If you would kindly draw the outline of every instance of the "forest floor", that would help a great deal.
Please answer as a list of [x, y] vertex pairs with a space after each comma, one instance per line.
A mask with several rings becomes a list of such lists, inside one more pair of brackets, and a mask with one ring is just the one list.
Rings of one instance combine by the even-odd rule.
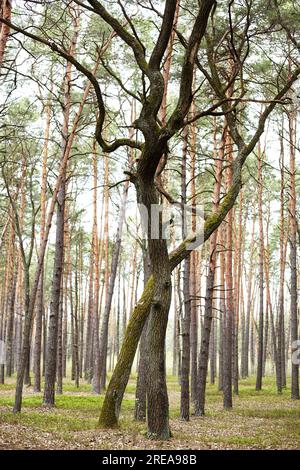
[[190, 423], [181, 421], [179, 416], [180, 400], [180, 391], [177, 381], [174, 377], [168, 377], [168, 384], [170, 403], [170, 422], [173, 435], [172, 439], [166, 442], [150, 441], [146, 438], [146, 424], [133, 421], [135, 387], [133, 377], [128, 386], [123, 404], [119, 430], [108, 431], [96, 429], [100, 406], [104, 398], [92, 394], [90, 385], [82, 383], [78, 390], [70, 381], [64, 385], [64, 395], [56, 395], [56, 408], [50, 409], [41, 406], [42, 395], [34, 393], [31, 387], [25, 388], [22, 413], [16, 415], [11, 412], [14, 398], [14, 381], [10, 378], [5, 385], [0, 385], [0, 449], [134, 449], [254, 449], [300, 449], [300, 403], [290, 399], [290, 388], [285, 389], [281, 396], [277, 395], [275, 387], [275, 380], [272, 376], [264, 378], [263, 391], [255, 392], [255, 378], [240, 381], [239, 396], [234, 397], [234, 405], [232, 410], [224, 411], [222, 405], [222, 394], [218, 391], [217, 386], [208, 385], [207, 396], [207, 413], [205, 417], [191, 417]]

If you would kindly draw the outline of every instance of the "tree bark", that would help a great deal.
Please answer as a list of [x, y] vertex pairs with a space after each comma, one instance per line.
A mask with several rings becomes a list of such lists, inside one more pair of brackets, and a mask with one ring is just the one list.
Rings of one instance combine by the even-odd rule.
[[299, 399], [299, 365], [296, 360], [293, 360], [293, 355], [299, 348], [298, 339], [298, 310], [297, 279], [297, 226], [296, 203], [296, 195], [295, 174], [296, 176], [295, 159], [296, 131], [296, 111], [291, 111], [288, 116], [289, 124], [290, 165], [289, 167], [290, 183], [290, 198], [289, 202], [290, 220], [290, 274], [290, 305], [291, 317], [290, 321], [291, 339], [292, 348], [291, 349], [292, 358], [291, 363], [292, 374], [291, 395], [292, 399]]
[[[233, 236], [232, 230], [233, 220], [233, 212], [232, 210], [228, 212], [227, 219], [226, 242], [226, 252], [225, 271], [226, 293], [226, 308], [224, 320], [225, 334], [224, 342], [223, 387], [223, 400], [224, 408], [232, 408], [232, 369], [233, 347], [233, 317], [234, 313], [233, 294], [232, 256]], [[230, 136], [227, 131], [226, 145], [227, 159], [229, 162], [229, 166], [227, 172], [227, 188], [231, 187], [232, 181], [232, 141]]]
[[[33, 366], [34, 370], [34, 392], [41, 392], [41, 357], [42, 335], [42, 322], [44, 307], [44, 267], [41, 273], [37, 295], [36, 306], [35, 328], [34, 349], [34, 362]], [[51, 116], [51, 104], [49, 99], [46, 108], [46, 119], [44, 141], [41, 186], [41, 208], [40, 231], [40, 247], [45, 236], [46, 214], [46, 200], [47, 178], [47, 172], [48, 150], [50, 132]]]
[[[147, 382], [148, 370], [149, 356], [148, 333], [148, 321], [147, 319], [141, 335], [140, 344], [140, 350], [139, 348], [140, 355], [138, 365], [138, 372], [136, 389], [135, 402], [135, 419], [138, 421], [143, 421], [146, 419], [147, 401]], [[146, 285], [150, 275], [150, 264], [148, 253], [145, 247], [143, 250], [144, 279], [144, 285]]]
[[[217, 248], [218, 230], [215, 230], [210, 239], [209, 246], [209, 262], [206, 286], [204, 317], [204, 323], [201, 334], [201, 344], [198, 365], [198, 375], [197, 398], [195, 404], [195, 414], [201, 416], [205, 414], [205, 396], [207, 375], [209, 355], [209, 350], [211, 335], [211, 329], [213, 314], [213, 304], [214, 286], [216, 265], [217, 253]], [[222, 173], [223, 162], [225, 153], [227, 126], [224, 126], [222, 136], [219, 154], [217, 154], [216, 125], [215, 124], [214, 137], [215, 176], [215, 182], [213, 196], [213, 212], [216, 213], [218, 209], [221, 191]]]
[[[0, 72], [4, 59], [4, 55], [7, 44], [8, 39], [10, 32], [10, 27], [4, 23], [0, 23]], [[11, 21], [12, 11], [12, 1], [10, 0], [2, 0], [0, 6], [0, 16], [4, 19], [8, 21]]]
[[[48, 326], [47, 347], [45, 369], [45, 384], [43, 402], [46, 406], [54, 406], [55, 402], [55, 386], [57, 359], [57, 350], [58, 328], [60, 309], [60, 304], [62, 299], [61, 290], [63, 268], [64, 250], [65, 210], [66, 188], [67, 165], [65, 166], [60, 189], [57, 198], [57, 208], [56, 231], [54, 262], [51, 295], [50, 312]], [[71, 86], [71, 75], [72, 65], [69, 61], [66, 66], [66, 72], [64, 82], [64, 102], [62, 132], [62, 144], [61, 142], [62, 153], [61, 160], [63, 161], [68, 142], [68, 134], [71, 100], [70, 92]], [[77, 40], [77, 29], [78, 25], [74, 18], [75, 30], [73, 34], [70, 50], [72, 56], [75, 51]]]
[[[191, 256], [189, 256], [184, 260], [183, 273], [183, 300], [184, 304], [182, 320], [181, 319], [182, 347], [181, 378], [181, 400], [180, 409], [181, 419], [188, 421], [190, 417], [190, 336], [191, 314], [191, 303], [190, 282], [191, 260]], [[187, 190], [186, 192], [187, 180], [186, 174], [187, 166], [188, 132], [188, 129], [187, 126], [184, 130], [184, 140], [182, 154], [181, 177], [181, 201], [184, 206], [187, 201]], [[183, 212], [182, 223], [182, 235], [184, 239], [187, 229], [187, 221], [186, 221]]]
[[56, 236], [54, 262], [52, 286], [51, 296], [50, 311], [48, 326], [47, 345], [45, 372], [45, 384], [43, 400], [44, 405], [50, 406], [54, 406], [55, 402], [55, 382], [56, 376], [57, 354], [58, 325], [59, 321], [61, 298], [61, 285], [63, 268], [64, 250], [64, 242], [65, 202], [65, 179], [64, 179], [58, 196], [58, 200], [56, 226]]
[[259, 231], [259, 314], [258, 337], [257, 369], [256, 382], [256, 390], [261, 390], [262, 386], [263, 364], [263, 351], [264, 329], [264, 240], [262, 198], [263, 187], [262, 172], [262, 155], [260, 143], [258, 145], [258, 180], [259, 184], [258, 191], [258, 209]]

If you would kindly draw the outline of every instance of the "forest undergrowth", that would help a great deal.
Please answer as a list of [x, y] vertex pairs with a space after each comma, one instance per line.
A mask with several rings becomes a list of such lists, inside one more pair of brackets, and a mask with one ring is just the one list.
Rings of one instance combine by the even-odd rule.
[[255, 389], [255, 377], [240, 380], [239, 396], [235, 396], [233, 410], [224, 411], [222, 394], [215, 385], [207, 385], [207, 412], [205, 417], [196, 417], [192, 415], [190, 422], [185, 422], [180, 419], [180, 388], [175, 377], [168, 376], [168, 384], [170, 403], [170, 419], [172, 438], [167, 441], [149, 441], [146, 437], [146, 424], [134, 421], [135, 378], [133, 375], [128, 386], [123, 404], [119, 430], [107, 430], [97, 429], [99, 411], [103, 398], [93, 394], [91, 385], [82, 382], [78, 390], [71, 381], [65, 383], [63, 395], [57, 395], [55, 409], [42, 406], [42, 394], [33, 392], [31, 387], [25, 389], [23, 410], [21, 414], [12, 413], [15, 382], [13, 377], [4, 385], [0, 385], [0, 449], [118, 449], [122, 450], [139, 449], [292, 449], [300, 449], [300, 401], [290, 399], [289, 381], [281, 396], [277, 394], [275, 380], [272, 376], [264, 378], [263, 388], [259, 393]]

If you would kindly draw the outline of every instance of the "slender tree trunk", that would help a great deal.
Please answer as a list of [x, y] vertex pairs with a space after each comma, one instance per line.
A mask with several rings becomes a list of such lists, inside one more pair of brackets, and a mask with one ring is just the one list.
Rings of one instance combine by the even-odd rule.
[[[63, 268], [64, 252], [65, 209], [66, 189], [66, 176], [67, 168], [66, 166], [57, 200], [56, 238], [51, 296], [50, 311], [48, 327], [47, 348], [45, 370], [45, 385], [43, 403], [48, 406], [54, 406], [55, 400], [55, 386], [57, 359], [57, 350], [58, 328], [60, 309], [60, 303], [62, 299], [61, 290]], [[71, 85], [71, 63], [67, 62], [64, 86], [64, 103], [62, 133], [62, 161], [67, 148], [69, 120], [71, 103], [70, 89]], [[72, 44], [70, 48], [71, 55], [73, 55], [75, 50], [77, 39], [77, 26], [72, 39]]]
[[[216, 346], [217, 342], [216, 331], [216, 324], [214, 316], [213, 315], [211, 327], [210, 346], [209, 354], [210, 370], [210, 384], [213, 385], [215, 384], [216, 374], [217, 369], [216, 368]], [[212, 310], [214, 311], [215, 306], [214, 308], [215, 303], [213, 299], [213, 305]]]
[[[184, 260], [183, 275], [183, 297], [184, 305], [181, 330], [182, 334], [182, 347], [181, 382], [181, 419], [188, 421], [190, 417], [190, 336], [191, 312], [190, 283], [190, 278], [191, 256], [189, 256]], [[187, 162], [188, 136], [188, 128], [186, 127], [184, 131], [184, 141], [182, 155], [182, 160], [181, 173], [182, 177], [181, 188], [181, 201], [183, 205], [187, 202], [186, 186], [187, 186], [186, 170]], [[187, 230], [186, 226], [187, 222], [183, 215], [182, 224], [182, 235], [184, 239]]]
[[259, 184], [258, 191], [258, 209], [259, 231], [259, 314], [258, 337], [257, 369], [256, 382], [256, 390], [261, 390], [262, 386], [263, 362], [263, 351], [264, 329], [264, 240], [262, 198], [263, 189], [262, 170], [262, 155], [260, 143], [258, 145], [258, 180]]
[[[233, 317], [234, 313], [233, 294], [232, 256], [233, 236], [232, 230], [233, 220], [233, 212], [231, 209], [227, 215], [226, 248], [227, 248], [226, 255], [225, 270], [226, 292], [226, 312], [224, 320], [225, 333], [224, 344], [224, 352], [223, 391], [224, 401], [223, 399], [224, 408], [232, 408], [232, 362], [233, 346], [232, 342], [233, 336]], [[232, 143], [230, 135], [227, 132], [226, 149], [227, 160], [230, 166], [228, 167], [227, 174], [227, 189], [232, 185]]]
[[[62, 373], [64, 378], [66, 377], [67, 373], [67, 360], [68, 338], [68, 302], [67, 289], [65, 289], [64, 292], [64, 299], [63, 303], [64, 307], [62, 312], [63, 316], [62, 323], [63, 321], [62, 330]], [[65, 285], [67, 285], [67, 282], [68, 276], [66, 271], [64, 278]], [[67, 242], [66, 244], [66, 252], [67, 250]]]
[[226, 235], [226, 228], [224, 224], [222, 224], [219, 230], [220, 236], [220, 303], [219, 301], [220, 309], [219, 336], [219, 373], [218, 388], [220, 391], [223, 390], [224, 384], [224, 356], [225, 346], [224, 342], [225, 338], [225, 317], [226, 313], [225, 296], [225, 257]]
[[[120, 209], [119, 220], [117, 230], [116, 238], [113, 250], [110, 271], [109, 279], [107, 279], [107, 284], [108, 288], [106, 298], [105, 306], [102, 319], [100, 338], [100, 342], [99, 359], [100, 365], [99, 369], [101, 374], [100, 379], [100, 391], [105, 389], [106, 383], [106, 360], [107, 354], [108, 332], [109, 321], [114, 290], [120, 254], [122, 240], [123, 226], [125, 218], [127, 200], [129, 185], [129, 181], [126, 181], [124, 188]], [[135, 109], [135, 105], [133, 102], [131, 113], [131, 120], [134, 121], [136, 117]], [[132, 150], [129, 157], [129, 166], [131, 169], [134, 159], [134, 155]], [[132, 129], [129, 134], [129, 138], [134, 139], [134, 129]], [[108, 161], [106, 165], [106, 178], [108, 181]], [[108, 245], [107, 247], [107, 255], [108, 253]], [[108, 218], [106, 223], [108, 224]]]
[[205, 411], [205, 395], [207, 375], [209, 351], [209, 344], [210, 340], [212, 316], [213, 296], [214, 288], [215, 266], [216, 257], [215, 256], [216, 241], [215, 239], [211, 241], [210, 252], [210, 259], [207, 279], [205, 300], [204, 319], [204, 323], [201, 335], [201, 347], [199, 360], [198, 379], [198, 395], [195, 407], [195, 413], [198, 417], [204, 415]]
[[[121, 246], [123, 225], [125, 216], [128, 188], [128, 183], [126, 182], [124, 189], [120, 212], [116, 238], [113, 250], [111, 264], [109, 282], [107, 296], [104, 311], [103, 313], [100, 337], [100, 349], [99, 368], [101, 372], [100, 383], [94, 382], [94, 390], [100, 386], [100, 391], [105, 388], [106, 378], [106, 364], [108, 340], [108, 328], [111, 308], [118, 266], [119, 257]], [[97, 380], [96, 376], [93, 380]]]
[[269, 276], [270, 249], [269, 240], [269, 234], [270, 212], [270, 202], [268, 205], [268, 214], [266, 226], [266, 246], [264, 252], [264, 270], [266, 290], [266, 310], [264, 330], [264, 335], [263, 358], [263, 377], [266, 373], [266, 365], [268, 356], [269, 324], [270, 313], [272, 309], [272, 305], [270, 289]]
[[59, 309], [58, 323], [57, 346], [57, 369], [56, 374], [57, 384], [56, 393], [58, 394], [62, 394], [63, 392], [63, 366], [62, 343], [62, 330], [63, 308], [64, 304], [63, 299], [63, 295], [64, 291], [63, 284], [63, 276], [62, 278], [62, 282], [61, 291], [60, 293], [61, 297]]
[[[173, 25], [173, 29], [168, 42], [168, 48], [167, 46], [165, 61], [163, 67], [164, 91], [160, 111], [160, 119], [163, 126], [166, 126], [167, 120], [167, 103], [169, 83], [172, 62], [173, 58], [173, 54], [174, 42], [176, 35], [176, 29], [178, 21], [179, 15], [180, 4], [180, 0], [173, 0], [176, 1], [176, 9], [174, 17]], [[164, 154], [160, 160], [156, 173], [156, 179], [159, 186], [165, 185], [167, 183], [167, 179], [166, 175], [162, 173], [165, 167], [167, 160], [167, 155]], [[164, 176], [164, 181], [162, 181], [162, 176]]]
[[177, 293], [179, 306], [178, 307], [178, 327], [177, 325], [178, 331], [178, 382], [181, 386], [182, 361], [182, 329], [181, 327], [183, 311], [182, 306], [183, 305], [182, 298], [181, 286], [180, 283], [181, 277], [180, 266], [176, 271], [175, 282], [176, 287], [177, 285]]
[[[6, 47], [10, 31], [10, 27], [5, 24], [1, 23], [0, 26], [0, 72], [4, 59], [4, 54]], [[0, 6], [0, 13], [1, 17], [8, 21], [11, 21], [12, 7], [12, 1], [10, 0], [2, 0]]]
[[178, 327], [178, 302], [176, 290], [176, 282], [174, 282], [173, 290], [174, 306], [174, 314], [173, 335], [173, 344], [172, 365], [172, 375], [177, 377], [178, 373], [178, 358], [179, 354], [178, 341], [179, 334]]
[[24, 268], [24, 289], [25, 293], [24, 308], [24, 314], [25, 312], [23, 331], [22, 347], [20, 353], [20, 357], [17, 378], [16, 387], [15, 402], [13, 412], [21, 412], [22, 398], [23, 383], [25, 372], [26, 366], [28, 362], [29, 353], [30, 349], [30, 335], [31, 327], [30, 304], [30, 286], [29, 269]]
[[79, 389], [79, 377], [80, 373], [79, 366], [79, 295], [78, 282], [77, 253], [76, 254], [76, 261], [75, 282], [75, 286], [74, 295], [75, 299], [74, 306], [74, 339], [73, 343], [74, 355], [74, 372], [75, 386]]
[[[195, 414], [199, 416], [204, 415], [205, 411], [205, 396], [207, 375], [209, 355], [209, 348], [211, 336], [211, 329], [213, 314], [213, 305], [214, 287], [217, 253], [217, 247], [218, 231], [216, 230], [212, 235], [209, 242], [209, 262], [207, 279], [206, 284], [205, 304], [204, 313], [204, 322], [201, 337], [201, 344], [198, 365], [198, 376], [197, 399], [195, 405]], [[216, 124], [215, 126], [214, 139], [215, 173], [215, 181], [213, 197], [213, 209], [216, 213], [219, 205], [221, 189], [222, 173], [223, 162], [225, 151], [227, 127], [225, 125], [223, 129], [220, 151], [217, 158]]]
[[[198, 344], [198, 333], [197, 302], [196, 295], [197, 273], [197, 252], [193, 251], [190, 256], [190, 303], [191, 316], [190, 325], [190, 350], [191, 394], [191, 398], [192, 402], [195, 402], [197, 395], [197, 366]], [[192, 207], [196, 208], [196, 139], [197, 131], [196, 124], [192, 123], [189, 130], [190, 136], [190, 185], [191, 189], [190, 200]], [[196, 221], [195, 214], [192, 212], [192, 230], [196, 232]], [[195, 104], [193, 99], [190, 113], [191, 117], [195, 116]], [[195, 81], [195, 75], [194, 77], [194, 83]]]
[[280, 271], [279, 286], [278, 309], [278, 320], [277, 343], [276, 342], [276, 333], [274, 339], [277, 380], [277, 389], [278, 393], [282, 393], [282, 388], [285, 381], [285, 357], [284, 324], [284, 290], [285, 274], [286, 252], [287, 243], [285, 240], [285, 218], [284, 207], [285, 189], [284, 152], [283, 135], [280, 138], [280, 165], [281, 177], [280, 200]]
[[[1, 302], [2, 330], [1, 339], [6, 342], [6, 375], [11, 377], [13, 368], [13, 327], [15, 311], [15, 301], [16, 293], [14, 287], [14, 283], [20, 276], [18, 268], [14, 276], [15, 264], [14, 260], [16, 251], [15, 242], [15, 233], [12, 216], [13, 212], [11, 207], [9, 215], [11, 219], [9, 227], [6, 245], [7, 254], [5, 264], [5, 270]], [[4, 383], [4, 363], [2, 370], [3, 374], [3, 379], [2, 383]], [[8, 312], [8, 318], [6, 318], [5, 312]]]
[[15, 318], [14, 320], [15, 314], [15, 303], [16, 295], [17, 277], [18, 267], [16, 271], [12, 265], [13, 272], [12, 270], [12, 281], [9, 300], [8, 305], [8, 319], [7, 323], [6, 346], [6, 376], [11, 377], [13, 370], [13, 337]]
[[55, 255], [54, 260], [53, 276], [51, 297], [49, 321], [48, 326], [47, 344], [45, 376], [45, 385], [43, 403], [48, 406], [54, 406], [55, 400], [55, 385], [57, 358], [57, 351], [58, 327], [60, 311], [61, 295], [61, 284], [63, 267], [64, 249], [64, 223], [65, 215], [64, 211], [65, 205], [65, 179], [62, 183], [58, 199], [56, 230]]
[[[105, 306], [108, 299], [109, 281], [109, 244], [108, 221], [109, 200], [108, 173], [109, 175], [108, 157], [106, 153], [104, 156], [104, 185], [102, 203], [101, 225], [102, 237], [100, 237], [100, 250], [98, 244], [97, 247], [98, 253], [94, 256], [95, 264], [95, 270], [99, 271], [96, 276], [94, 291], [95, 289], [94, 314], [94, 340], [93, 351], [94, 355], [93, 374], [93, 382], [92, 380], [94, 394], [100, 394], [101, 390], [101, 386], [104, 373], [106, 377], [107, 344], [103, 345], [100, 339], [99, 329], [100, 325], [100, 317], [103, 295], [105, 292]], [[100, 265], [102, 266], [103, 258], [105, 263], [104, 272], [104, 280], [100, 293]], [[102, 357], [100, 350], [101, 346], [105, 352], [105, 358]], [[102, 368], [102, 360], [106, 362]], [[105, 329], [106, 323], [102, 323]], [[103, 218], [104, 219], [103, 228], [102, 225]]]
[[[99, 304], [100, 282], [100, 257], [99, 246], [98, 223], [98, 194], [97, 190], [98, 182], [98, 171], [97, 148], [96, 139], [93, 142], [92, 164], [93, 172], [93, 214], [92, 237], [92, 242], [90, 259], [89, 282], [88, 311], [88, 315], [86, 331], [85, 362], [85, 377], [89, 383], [97, 376], [100, 381], [99, 362], [99, 343]], [[102, 228], [102, 222], [104, 206], [104, 197], [102, 201], [100, 221], [100, 225]], [[94, 389], [95, 383], [93, 380], [93, 388], [94, 392], [99, 393], [99, 386], [97, 391]], [[94, 357], [95, 353], [95, 362], [93, 361]]]
[[238, 233], [236, 234], [235, 251], [234, 257], [235, 275], [234, 287], [235, 297], [235, 312], [234, 333], [233, 344], [234, 342], [233, 361], [233, 387], [235, 395], [238, 395], [239, 389], [239, 336], [240, 314], [240, 303], [241, 281], [241, 275], [242, 271], [241, 267], [242, 263], [242, 252], [243, 232], [242, 234], [243, 226], [243, 218], [242, 214], [243, 208], [243, 192], [241, 191], [239, 195], [239, 205], [238, 228]]
[[296, 189], [295, 178], [296, 174], [295, 161], [296, 129], [296, 111], [291, 111], [288, 116], [289, 124], [290, 163], [289, 169], [290, 179], [290, 198], [289, 202], [290, 220], [290, 277], [290, 307], [291, 317], [290, 321], [291, 339], [291, 351], [292, 357], [291, 364], [292, 374], [291, 395], [292, 399], [299, 399], [299, 364], [293, 357], [294, 353], [299, 350], [298, 323], [298, 310], [297, 279], [297, 226], [296, 203]]
[[256, 217], [254, 214], [252, 222], [252, 232], [250, 246], [250, 256], [248, 277], [247, 294], [247, 303], [245, 319], [245, 328], [244, 341], [242, 344], [242, 352], [241, 375], [243, 379], [249, 376], [249, 362], [250, 340], [250, 330], [251, 318], [252, 300], [253, 278], [253, 263], [254, 253], [255, 231], [255, 225]]
[[[37, 293], [35, 327], [34, 350], [34, 392], [41, 392], [41, 356], [42, 334], [42, 322], [44, 307], [44, 269], [43, 267], [40, 277], [39, 285]], [[46, 108], [46, 119], [44, 141], [41, 186], [41, 208], [40, 231], [40, 247], [45, 236], [46, 214], [46, 200], [47, 178], [47, 172], [48, 150], [50, 132], [51, 116], [51, 104], [49, 99]]]

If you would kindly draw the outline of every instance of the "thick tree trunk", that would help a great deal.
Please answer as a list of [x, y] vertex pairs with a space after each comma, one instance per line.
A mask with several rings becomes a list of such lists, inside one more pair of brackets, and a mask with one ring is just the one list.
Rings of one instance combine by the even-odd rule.
[[[135, 404], [135, 419], [139, 421], [143, 421], [146, 419], [147, 399], [147, 384], [148, 368], [149, 356], [148, 351], [149, 346], [147, 342], [148, 338], [147, 330], [148, 328], [148, 319], [144, 326], [140, 341], [138, 369], [137, 383], [136, 387]], [[149, 257], [146, 249], [144, 247], [143, 252], [144, 280], [144, 286], [147, 282], [151, 273]]]
[[[154, 280], [154, 292], [149, 319], [147, 334], [148, 353], [149, 355], [147, 385], [147, 415], [148, 437], [158, 439], [168, 439], [170, 436], [169, 419], [169, 409], [166, 379], [165, 348], [165, 339], [168, 316], [171, 299], [171, 274], [166, 241], [164, 238], [164, 234], [161, 221], [153, 220], [152, 213], [153, 206], [158, 204], [158, 197], [154, 183], [143, 177], [136, 184], [138, 199], [146, 209], [148, 214], [148, 225], [147, 229], [148, 237], [148, 247], [151, 270]], [[157, 223], [156, 227], [158, 230], [158, 238], [152, 238], [152, 230]]]
[[141, 335], [139, 353], [140, 355], [138, 364], [137, 379], [135, 399], [135, 420], [140, 421], [145, 421], [146, 417], [147, 403], [147, 386], [148, 364], [148, 352], [147, 337], [148, 319], [144, 326], [143, 331]]

